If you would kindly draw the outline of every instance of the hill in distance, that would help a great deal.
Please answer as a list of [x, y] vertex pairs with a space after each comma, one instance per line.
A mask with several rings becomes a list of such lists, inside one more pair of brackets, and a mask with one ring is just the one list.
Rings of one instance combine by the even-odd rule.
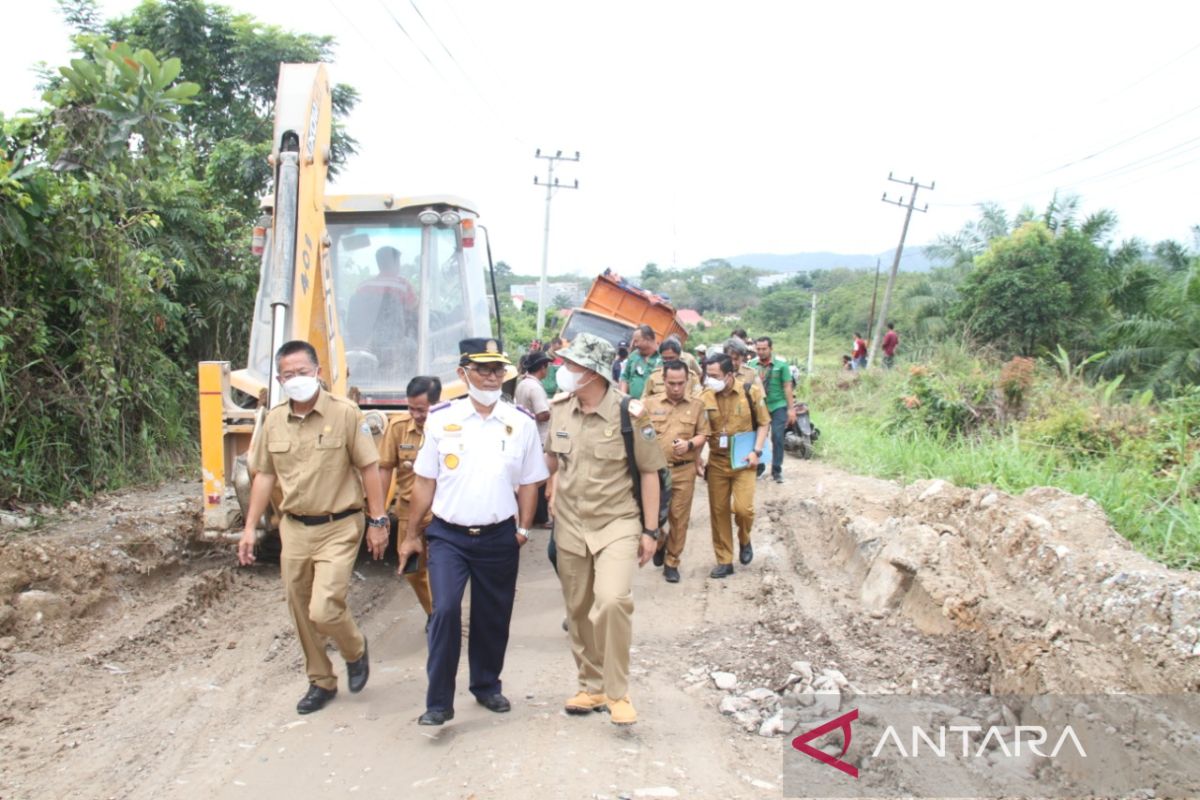
[[[896, 250], [892, 249], [878, 254], [843, 254], [824, 252], [812, 252], [789, 254], [745, 254], [724, 258], [732, 266], [746, 266], [771, 272], [787, 273], [792, 272], [806, 272], [843, 267], [853, 269], [873, 269], [878, 259], [881, 271], [886, 273], [891, 267]], [[921, 272], [929, 271], [935, 264], [926, 256], [922, 245], [905, 246], [901, 259], [900, 271]]]

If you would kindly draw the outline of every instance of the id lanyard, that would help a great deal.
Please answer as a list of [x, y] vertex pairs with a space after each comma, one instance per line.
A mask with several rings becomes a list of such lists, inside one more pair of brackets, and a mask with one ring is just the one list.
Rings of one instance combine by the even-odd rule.
[[[729, 440], [728, 435], [728, 417], [725, 413], [721, 413], [721, 428], [722, 432], [718, 438], [718, 449], [727, 449]], [[720, 412], [720, 397], [716, 397], [718, 404], [718, 411]]]

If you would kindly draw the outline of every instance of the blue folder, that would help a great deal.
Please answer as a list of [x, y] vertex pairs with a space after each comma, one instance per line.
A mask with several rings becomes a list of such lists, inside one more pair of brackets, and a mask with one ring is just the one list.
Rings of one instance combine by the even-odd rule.
[[[729, 451], [731, 460], [731, 468], [740, 469], [748, 467], [746, 461], [755, 448], [757, 431], [749, 431], [740, 433], [732, 434]], [[759, 460], [760, 465], [770, 463], [772, 451], [771, 446], [771, 439], [769, 434], [764, 440], [763, 453]]]

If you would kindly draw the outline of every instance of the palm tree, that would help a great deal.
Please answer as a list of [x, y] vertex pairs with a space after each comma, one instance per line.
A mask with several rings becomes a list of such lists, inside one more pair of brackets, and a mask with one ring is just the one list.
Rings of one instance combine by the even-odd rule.
[[1200, 258], [1192, 256], [1187, 270], [1170, 273], [1150, 294], [1149, 303], [1144, 311], [1117, 322], [1108, 331], [1110, 337], [1119, 343], [1101, 365], [1101, 373], [1107, 376], [1122, 374], [1138, 376], [1134, 381], [1153, 389], [1157, 396], [1170, 395], [1182, 387], [1200, 384]]

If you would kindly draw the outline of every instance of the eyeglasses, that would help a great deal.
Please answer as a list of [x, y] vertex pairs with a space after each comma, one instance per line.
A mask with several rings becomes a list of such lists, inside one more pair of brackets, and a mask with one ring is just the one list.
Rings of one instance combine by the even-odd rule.
[[498, 364], [486, 366], [478, 366], [472, 364], [465, 368], [485, 378], [497, 378], [501, 377], [505, 374], [506, 368], [504, 364]]

